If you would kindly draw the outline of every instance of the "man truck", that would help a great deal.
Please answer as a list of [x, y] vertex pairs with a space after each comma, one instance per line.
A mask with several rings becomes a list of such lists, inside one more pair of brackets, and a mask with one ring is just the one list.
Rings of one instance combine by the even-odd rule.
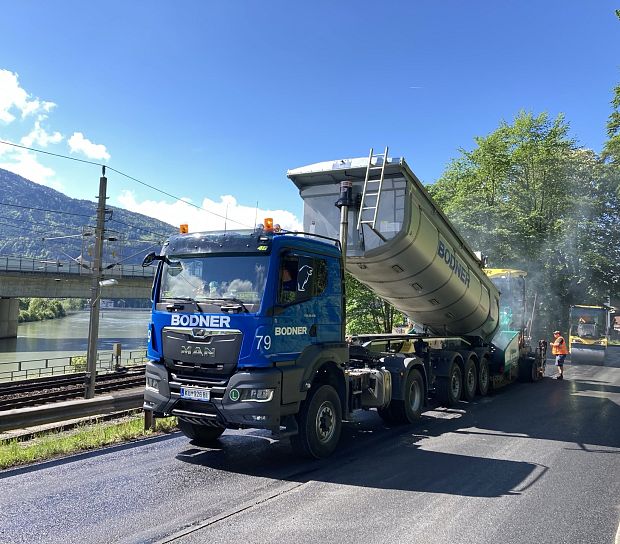
[[[450, 406], [462, 399], [469, 401], [519, 377], [535, 382], [544, 372], [544, 353], [529, 346], [522, 310], [503, 304], [497, 287], [483, 269], [483, 264], [432, 200], [404, 159], [390, 158], [386, 153], [316, 164], [288, 171], [304, 202], [304, 232], [284, 232], [270, 221], [252, 230], [181, 234], [170, 237], [159, 254], [147, 254], [143, 265], [158, 263], [152, 291], [152, 317], [148, 330], [148, 355], [144, 408], [157, 416], [176, 415], [182, 432], [197, 444], [209, 444], [227, 429], [258, 428], [270, 430], [276, 438], [290, 437], [294, 450], [308, 457], [324, 458], [337, 447], [343, 420], [350, 420], [354, 411], [373, 409], [389, 424], [413, 423], [432, 400]], [[383, 337], [380, 352], [375, 338], [351, 343], [345, 340], [345, 270], [422, 327], [416, 334]], [[519, 288], [524, 274], [495, 273], [505, 293]], [[515, 319], [501, 320], [507, 308]]]

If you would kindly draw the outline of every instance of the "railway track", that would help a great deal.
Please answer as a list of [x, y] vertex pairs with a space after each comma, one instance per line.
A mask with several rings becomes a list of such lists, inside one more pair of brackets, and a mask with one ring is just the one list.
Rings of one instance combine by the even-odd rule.
[[[0, 384], [0, 411], [35, 406], [83, 397], [84, 393], [85, 372], [69, 376], [64, 375], [52, 377]], [[144, 366], [137, 366], [130, 370], [97, 375], [95, 393], [103, 393], [140, 386], [144, 385]]]

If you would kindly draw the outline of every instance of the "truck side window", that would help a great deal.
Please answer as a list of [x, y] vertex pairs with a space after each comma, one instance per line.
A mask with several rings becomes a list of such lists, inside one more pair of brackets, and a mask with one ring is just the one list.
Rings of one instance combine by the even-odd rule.
[[[299, 256], [287, 256], [282, 259], [279, 274], [278, 302], [282, 304], [289, 304], [306, 301], [316, 294], [316, 280], [315, 278], [316, 260], [309, 257]], [[326, 278], [326, 269], [323, 274]]]
[[281, 262], [279, 277], [278, 302], [285, 304], [289, 304], [295, 302], [297, 297], [297, 286], [298, 264], [298, 259], [295, 257], [286, 257]]
[[314, 296], [317, 296], [323, 293], [327, 287], [328, 281], [327, 265], [325, 260], [321, 259], [316, 259], [314, 262], [314, 270], [313, 274], [314, 278]]

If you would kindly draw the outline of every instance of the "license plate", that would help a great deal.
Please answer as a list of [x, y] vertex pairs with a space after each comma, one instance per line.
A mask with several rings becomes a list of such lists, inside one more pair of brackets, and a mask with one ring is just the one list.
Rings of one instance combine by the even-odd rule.
[[210, 390], [205, 389], [195, 388], [181, 387], [180, 392], [181, 398], [204, 401], [210, 401]]

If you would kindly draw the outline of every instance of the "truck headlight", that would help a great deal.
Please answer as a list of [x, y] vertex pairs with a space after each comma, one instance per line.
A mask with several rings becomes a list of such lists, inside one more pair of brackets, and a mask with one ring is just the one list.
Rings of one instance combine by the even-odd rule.
[[268, 402], [272, 400], [274, 395], [274, 389], [243, 389], [240, 400], [242, 401]]
[[146, 387], [150, 389], [159, 390], [159, 381], [161, 380], [148, 376], [146, 378]]

